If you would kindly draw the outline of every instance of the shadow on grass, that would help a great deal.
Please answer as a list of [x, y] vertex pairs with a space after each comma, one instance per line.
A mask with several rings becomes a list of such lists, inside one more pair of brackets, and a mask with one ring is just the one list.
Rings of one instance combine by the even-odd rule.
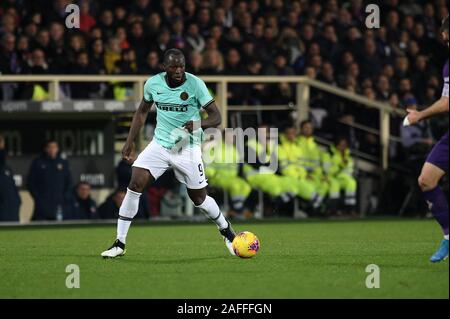
[[[223, 256], [207, 257], [185, 258], [159, 259], [161, 258], [152, 259], [147, 259], [149, 258], [142, 259], [141, 256], [124, 256], [119, 259], [113, 259], [118, 260], [125, 263], [146, 264], [159, 265], [167, 265], [188, 264], [201, 263], [207, 261], [216, 261], [229, 259], [231, 258]], [[114, 260], [108, 259], [104, 259], [107, 261], [112, 261]]]

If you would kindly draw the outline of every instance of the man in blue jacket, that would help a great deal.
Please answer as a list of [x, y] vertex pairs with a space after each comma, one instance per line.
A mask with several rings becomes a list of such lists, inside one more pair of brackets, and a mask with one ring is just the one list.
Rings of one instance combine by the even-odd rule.
[[33, 220], [59, 220], [63, 219], [63, 209], [66, 201], [70, 193], [71, 185], [71, 175], [68, 162], [60, 157], [59, 152], [59, 146], [57, 142], [53, 140], [47, 140], [44, 145], [42, 154], [32, 162], [29, 172], [28, 179], [28, 188], [34, 200], [34, 209]]
[[4, 137], [0, 134], [0, 222], [5, 221], [19, 221], [19, 211], [21, 203], [19, 193], [14, 181], [12, 171], [7, 167], [5, 162], [6, 154]]
[[91, 194], [91, 186], [89, 183], [81, 181], [75, 187], [71, 195], [67, 205], [67, 209], [65, 210], [64, 219], [96, 219], [98, 218], [96, 202], [92, 199]]

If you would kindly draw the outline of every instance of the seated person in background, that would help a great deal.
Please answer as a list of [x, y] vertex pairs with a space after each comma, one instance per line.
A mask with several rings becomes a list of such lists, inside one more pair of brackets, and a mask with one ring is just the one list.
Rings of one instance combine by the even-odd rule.
[[323, 152], [319, 147], [319, 146], [314, 139], [314, 126], [310, 120], [306, 120], [301, 123], [300, 130], [300, 135], [297, 139], [297, 144], [300, 149], [299, 163], [307, 172], [307, 180], [313, 183], [317, 194], [323, 198], [329, 194], [330, 184], [329, 186], [329, 181], [325, 176], [322, 164]]
[[[205, 144], [205, 156], [208, 158], [204, 162], [206, 166], [206, 174], [208, 177], [208, 182], [211, 186], [219, 188], [229, 193], [231, 200], [231, 210], [227, 213], [230, 217], [243, 213], [245, 206], [245, 202], [251, 192], [251, 188], [245, 179], [239, 176], [239, 168], [241, 156], [234, 143], [234, 134], [223, 134], [224, 140], [216, 142], [215, 144]], [[251, 217], [253, 213], [246, 211], [244, 215], [246, 217]]]
[[[108, 197], [105, 202], [100, 205], [98, 209], [98, 214], [101, 219], [117, 219], [119, 215], [119, 209], [121, 205], [126, 193], [126, 189], [118, 189]], [[145, 202], [142, 198], [139, 203], [139, 207], [138, 212], [135, 218], [148, 218], [148, 213], [147, 206]]]
[[247, 143], [243, 172], [247, 182], [253, 189], [258, 189], [267, 194], [271, 197], [274, 210], [278, 210], [281, 206], [291, 202], [297, 195], [297, 186], [291, 183], [290, 179], [277, 174], [278, 164], [273, 161], [278, 161], [276, 151], [278, 147], [277, 142], [271, 139], [269, 133], [269, 127], [266, 125], [261, 125], [258, 129], [258, 137], [249, 139]]
[[76, 186], [66, 208], [66, 219], [97, 219], [98, 217], [96, 203], [91, 197], [91, 187], [89, 183], [85, 182], [79, 182]]
[[[344, 136], [337, 139], [335, 144], [330, 147], [331, 155], [330, 162], [331, 160], [331, 166], [329, 172], [331, 178], [337, 185], [337, 190], [339, 194], [343, 191], [345, 195], [344, 202], [345, 208], [350, 214], [355, 215], [356, 213], [356, 200], [357, 182], [354, 176], [354, 162], [351, 156], [348, 141]], [[334, 189], [333, 185], [330, 189]]]
[[292, 126], [288, 126], [280, 137], [281, 143], [278, 148], [279, 161], [281, 174], [286, 178], [290, 179], [291, 183], [297, 187], [297, 195], [304, 200], [311, 203], [311, 205], [315, 210], [319, 207], [325, 194], [318, 194], [316, 190], [315, 185], [312, 181], [307, 179], [307, 172], [305, 168], [301, 166], [302, 151], [296, 142], [296, 129]]
[[[406, 153], [406, 158], [408, 162], [408, 166], [412, 169], [414, 173], [419, 174], [423, 160], [428, 152], [429, 152], [434, 143], [430, 129], [427, 121], [422, 121], [413, 125], [405, 126], [401, 125], [400, 132], [401, 141]], [[404, 104], [407, 109], [418, 110], [417, 102], [415, 98], [410, 96], [405, 99]]]
[[6, 157], [5, 142], [4, 138], [0, 133], [0, 222], [5, 221], [19, 221], [19, 212], [21, 201], [17, 187], [16, 187], [12, 172], [6, 165], [5, 161]]
[[105, 202], [100, 205], [98, 209], [98, 214], [101, 219], [116, 219], [118, 218], [119, 210], [121, 204], [125, 196], [126, 192], [124, 189], [118, 189], [108, 197], [105, 201]]

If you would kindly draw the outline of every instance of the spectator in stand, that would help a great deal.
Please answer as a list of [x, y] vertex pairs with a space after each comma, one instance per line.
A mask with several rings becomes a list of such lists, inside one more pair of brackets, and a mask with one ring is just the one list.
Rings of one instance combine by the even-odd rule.
[[[259, 59], [263, 74], [281, 75], [306, 74], [317, 79], [381, 101], [388, 101], [393, 93], [401, 100], [412, 93], [421, 105], [433, 99], [438, 93], [442, 85], [440, 77], [436, 76], [447, 58], [447, 51], [438, 34], [439, 22], [448, 15], [446, 1], [430, 2], [411, 1], [406, 4], [399, 1], [386, 1], [380, 4], [383, 13], [381, 28], [374, 30], [363, 28], [365, 17], [363, 1], [263, 1], [187, 1], [175, 0], [162, 2], [146, 0], [132, 1], [111, 5], [111, 1], [95, 2], [80, 0], [80, 30], [71, 30], [64, 27], [68, 0], [55, 1], [20, 1], [20, 8], [13, 2], [2, 2], [0, 14], [0, 73], [5, 74], [63, 74], [72, 72], [71, 67], [77, 63], [80, 53], [88, 49], [91, 71], [103, 74], [154, 74], [158, 72], [162, 54], [169, 47], [183, 48], [189, 58], [194, 51], [192, 59], [194, 66], [187, 64], [197, 74], [219, 75], [240, 75], [258, 67], [253, 61]], [[14, 85], [0, 85], [0, 96], [4, 99], [42, 100], [49, 97], [46, 83], [21, 83]], [[347, 115], [340, 102], [329, 105], [324, 97], [311, 90], [311, 104], [327, 103], [330, 114]], [[263, 103], [288, 103], [291, 99], [290, 85], [282, 85], [278, 89], [276, 98]], [[249, 97], [240, 97], [239, 85], [230, 84], [229, 104], [240, 104]], [[102, 90], [99, 98], [112, 98], [111, 90]], [[364, 120], [363, 114], [354, 114], [356, 124]], [[123, 50], [132, 50], [123, 55]]]
[[145, 64], [138, 68], [138, 72], [141, 74], [150, 75], [154, 75], [162, 71], [160, 59], [157, 52], [155, 51], [150, 51], [147, 56], [145, 62]]
[[224, 69], [224, 62], [223, 55], [217, 50], [208, 50], [204, 52], [203, 57], [203, 74], [210, 75], [217, 75], [222, 73]]
[[99, 206], [98, 211], [99, 217], [102, 219], [117, 219], [119, 215], [119, 209], [122, 202], [125, 196], [126, 192], [126, 190], [122, 189], [118, 189], [112, 194]]
[[205, 41], [203, 37], [199, 32], [199, 28], [197, 24], [195, 23], [191, 23], [193, 24], [190, 24], [187, 30], [186, 40], [187, 44], [187, 49], [194, 52], [201, 53], [205, 48]]
[[389, 100], [391, 93], [389, 79], [384, 75], [379, 75], [378, 78], [376, 86], [377, 92], [377, 99], [384, 101]]
[[201, 74], [203, 70], [202, 67], [203, 60], [203, 56], [200, 53], [196, 52], [192, 52], [190, 56], [189, 55], [189, 60], [187, 63], [187, 71], [193, 74]]
[[[86, 82], [71, 82], [71, 95], [73, 99], [87, 99], [92, 98], [95, 93], [99, 91], [100, 88], [98, 83]], [[97, 74], [99, 73], [95, 65], [92, 65], [89, 60], [89, 56], [87, 52], [81, 50], [77, 56], [76, 63], [72, 65], [71, 70], [71, 74], [83, 74], [81, 75]]]
[[66, 210], [66, 219], [97, 219], [98, 217], [96, 203], [91, 197], [91, 185], [86, 182], [79, 182], [75, 187], [71, 196], [68, 202]]
[[33, 220], [59, 220], [64, 219], [63, 212], [71, 187], [71, 175], [68, 161], [64, 159], [60, 156], [58, 143], [54, 140], [47, 140], [43, 146], [43, 151], [40, 156], [33, 160], [29, 171], [27, 185], [34, 202]]
[[86, 33], [88, 33], [92, 27], [96, 24], [96, 20], [95, 19], [90, 13], [90, 4], [88, 0], [83, 0], [80, 5], [80, 30]]
[[[98, 208], [98, 214], [101, 219], [117, 219], [119, 215], [119, 209], [122, 202], [124, 198], [126, 193], [126, 189], [118, 189], [110, 195]], [[149, 218], [149, 213], [147, 207], [142, 199], [139, 203], [139, 209], [137, 215], [133, 218]]]
[[15, 183], [12, 170], [6, 165], [6, 154], [5, 141], [4, 136], [0, 133], [0, 222], [7, 221], [19, 221], [19, 212], [21, 201], [18, 190]]

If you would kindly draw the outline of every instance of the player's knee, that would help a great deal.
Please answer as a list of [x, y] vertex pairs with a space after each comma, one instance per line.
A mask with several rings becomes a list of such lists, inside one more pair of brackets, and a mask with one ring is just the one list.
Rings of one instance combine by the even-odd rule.
[[137, 180], [131, 180], [128, 186], [129, 189], [135, 192], [142, 193], [145, 186], [141, 181]]
[[191, 200], [194, 204], [195, 206], [199, 206], [205, 201], [206, 197], [206, 195], [204, 194], [196, 194], [194, 195], [190, 195]]
[[192, 198], [191, 199], [195, 206], [199, 206], [205, 201], [206, 197], [199, 196], [195, 196]]
[[436, 187], [437, 185], [437, 181], [435, 181], [427, 176], [423, 174], [421, 174], [418, 179], [418, 184], [422, 191], [428, 191]]

